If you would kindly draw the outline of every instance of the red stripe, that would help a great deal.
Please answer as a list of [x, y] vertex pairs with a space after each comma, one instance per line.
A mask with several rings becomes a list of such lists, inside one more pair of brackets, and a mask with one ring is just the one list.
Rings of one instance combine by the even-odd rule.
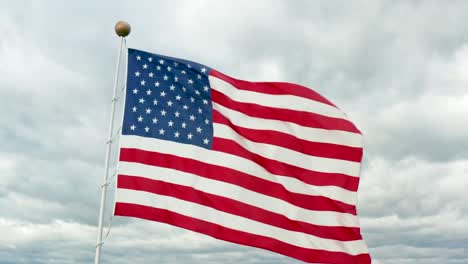
[[232, 169], [220, 166], [209, 164], [196, 160], [165, 154], [135, 149], [122, 148], [120, 151], [120, 161], [133, 162], [154, 166], [169, 168], [201, 176], [202, 177], [229, 183], [242, 187], [255, 192], [274, 197], [285, 201], [291, 204], [310, 210], [333, 211], [354, 214], [356, 214], [356, 206], [337, 201], [324, 197], [301, 194], [289, 192], [281, 184], [272, 182]]
[[329, 117], [307, 112], [263, 106], [257, 104], [240, 102], [235, 101], [223, 94], [215, 90], [216, 86], [211, 89], [211, 96], [213, 101], [233, 110], [240, 112], [252, 117], [290, 122], [303, 126], [322, 129], [346, 131], [356, 133], [360, 133], [360, 131], [355, 127], [353, 123], [348, 120]]
[[345, 253], [320, 250], [308, 249], [291, 245], [272, 238], [257, 235], [224, 227], [219, 225], [166, 210], [162, 209], [139, 205], [117, 202], [115, 208], [115, 215], [135, 217], [165, 223], [203, 234], [219, 239], [239, 244], [261, 248], [275, 252], [310, 263], [352, 264], [369, 264], [371, 263], [369, 254], [362, 254], [355, 256], [350, 255]]
[[208, 193], [189, 187], [157, 180], [154, 180], [136, 176], [118, 175], [117, 187], [120, 188], [143, 191], [177, 198], [183, 200], [199, 204], [216, 209], [216, 210], [239, 216], [288, 230], [310, 234], [319, 237], [343, 241], [361, 240], [362, 238], [359, 232], [359, 228], [337, 227], [320, 226], [300, 221], [289, 219], [283, 215], [228, 198]]
[[305, 154], [314, 156], [352, 161], [357, 162], [361, 162], [363, 153], [362, 148], [352, 147], [329, 143], [313, 142], [301, 139], [298, 138], [292, 135], [276, 131], [268, 130], [259, 130], [242, 127], [232, 124], [230, 120], [213, 108], [213, 122], [226, 125], [230, 127], [240, 135], [247, 139], [256, 142], [270, 144], [294, 150]]
[[293, 95], [309, 99], [327, 104], [336, 107], [334, 104], [327, 99], [311, 89], [300, 85], [290, 83], [278, 82], [250, 82], [236, 79], [219, 72], [215, 70], [211, 70], [209, 75], [218, 78], [227, 82], [238, 89], [257, 92], [261, 93], [277, 95]]
[[212, 149], [216, 151], [227, 153], [248, 159], [258, 164], [269, 172], [273, 174], [297, 178], [298, 179], [308, 184], [320, 186], [336, 186], [353, 191], [357, 191], [359, 180], [360, 178], [338, 173], [330, 173], [313, 171], [291, 165], [267, 158], [249, 151], [236, 142], [228, 139], [214, 137], [213, 142]]

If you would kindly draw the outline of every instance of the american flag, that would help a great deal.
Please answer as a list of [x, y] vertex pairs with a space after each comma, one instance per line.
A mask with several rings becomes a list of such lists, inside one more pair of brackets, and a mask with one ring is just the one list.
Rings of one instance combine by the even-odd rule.
[[150, 53], [129, 48], [126, 94], [117, 175], [115, 215], [135, 217], [162, 222], [235, 243], [266, 249], [310, 263], [362, 264], [371, 262], [367, 247], [361, 235], [356, 209], [357, 193], [362, 155], [362, 134], [342, 111], [329, 101], [311, 89], [290, 83], [252, 82], [235, 79], [199, 63]]

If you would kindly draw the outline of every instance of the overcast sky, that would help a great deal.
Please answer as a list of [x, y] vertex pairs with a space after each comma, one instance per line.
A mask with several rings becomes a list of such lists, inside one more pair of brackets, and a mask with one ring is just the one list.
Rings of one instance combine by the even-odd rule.
[[[119, 41], [113, 30], [116, 21], [123, 18], [132, 24], [132, 32], [126, 41], [129, 47], [197, 61], [237, 78], [255, 81], [283, 81], [297, 83], [313, 88], [343, 109], [365, 135], [365, 156], [361, 178], [358, 209], [363, 234], [375, 263], [396, 264], [468, 264], [468, 1], [351, 1], [209, 1], [106, 1], [0, 1], [0, 263], [89, 263], [93, 260], [105, 148], [116, 59]], [[232, 244], [154, 222], [116, 217], [103, 249], [103, 263], [152, 263], [165, 264], [232, 263], [299, 264], [292, 259], [261, 250]]]

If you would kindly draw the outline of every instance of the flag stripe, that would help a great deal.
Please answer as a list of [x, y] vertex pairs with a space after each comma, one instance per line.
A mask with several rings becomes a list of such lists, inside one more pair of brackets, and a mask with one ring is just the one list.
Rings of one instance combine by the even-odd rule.
[[225, 107], [245, 114], [253, 117], [265, 119], [276, 120], [293, 123], [306, 127], [323, 129], [344, 131], [356, 133], [361, 133], [352, 123], [347, 120], [319, 115], [314, 113], [308, 113], [308, 112], [276, 108], [263, 106], [255, 103], [248, 103], [236, 102], [225, 95], [217, 91], [215, 87], [211, 91], [211, 96], [213, 101]]
[[306, 183], [313, 185], [334, 185], [346, 189], [354, 188], [357, 177], [354, 177], [338, 173], [333, 173], [319, 172], [305, 169], [292, 165], [280, 162], [276, 160], [267, 158], [251, 152], [247, 150], [237, 142], [221, 138], [214, 138], [213, 146], [213, 150], [231, 154], [254, 162], [262, 167], [267, 171], [275, 175], [283, 175], [296, 178]]
[[[308, 155], [289, 149], [278, 146], [254, 142], [243, 137], [236, 132], [231, 128], [225, 125], [218, 124], [214, 124], [215, 137], [230, 140], [234, 142], [242, 142], [242, 147], [250, 153], [274, 160], [277, 162], [305, 169], [328, 173], [334, 172], [354, 176], [359, 175], [360, 169], [360, 163], [343, 160], [319, 157]], [[218, 145], [214, 145], [212, 148], [218, 150]], [[237, 154], [232, 152], [231, 152], [231, 154]]]
[[276, 239], [291, 245], [306, 248], [342, 252], [346, 252], [351, 255], [355, 255], [367, 253], [367, 249], [362, 240], [346, 241], [340, 241], [321, 238], [303, 233], [291, 231], [269, 225], [242, 217], [216, 210], [212, 208], [196, 203], [186, 201], [169, 196], [160, 195], [146, 192], [124, 189], [121, 188], [115, 201], [120, 202], [137, 204], [164, 209], [168, 209], [174, 212], [197, 219], [202, 219], [205, 221], [236, 230], [240, 230], [258, 235], [267, 236], [274, 234]]
[[292, 135], [281, 132], [266, 130], [258, 130], [235, 125], [229, 120], [217, 111], [213, 109], [213, 121], [214, 123], [226, 125], [233, 128], [240, 135], [245, 138], [255, 142], [261, 142], [282, 147], [287, 148], [309, 155], [330, 158], [352, 161], [357, 162], [361, 162], [362, 158], [362, 148], [345, 146], [341, 145], [327, 143], [315, 142], [300, 139]]
[[162, 209], [141, 205], [131, 203], [117, 202], [115, 208], [115, 214], [117, 215], [133, 217], [165, 223], [223, 240], [239, 244], [261, 248], [275, 252], [307, 262], [312, 263], [351, 264], [367, 264], [371, 263], [370, 256], [366, 253], [354, 256], [340, 252], [334, 252], [297, 247], [266, 236], [262, 236], [225, 227], [212, 223], [177, 213], [170, 209]]
[[281, 228], [293, 231], [302, 232], [322, 238], [344, 241], [350, 241], [362, 239], [358, 228], [344, 227], [335, 227], [321, 226], [299, 221], [292, 220], [279, 213], [270, 211], [250, 205], [234, 199], [227, 198], [222, 196], [204, 192], [199, 190], [194, 187], [176, 184], [161, 180], [150, 179], [143, 177], [124, 175], [119, 174], [118, 188], [130, 189], [149, 192], [161, 195], [170, 196], [183, 200], [204, 205], [220, 211], [248, 218], [255, 221], [261, 222]]
[[231, 84], [233, 86], [239, 89], [243, 90], [275, 95], [293, 95], [305, 98], [333, 106], [335, 105], [325, 98], [316, 92], [309, 88], [295, 84], [290, 83], [270, 82], [250, 82], [242, 80], [235, 79], [217, 71], [212, 69], [209, 75], [220, 79]]
[[[318, 210], [319, 205], [310, 202], [311, 197], [321, 197], [331, 199], [338, 203], [342, 203], [350, 205], [354, 205], [356, 201], [356, 193], [333, 186], [318, 186], [308, 185], [294, 178], [269, 175], [263, 178], [256, 175], [252, 175], [236, 170], [222, 166], [205, 163], [195, 159], [187, 158], [155, 152], [136, 149], [120, 148], [120, 161], [128, 162], [132, 162], [161, 167], [172, 168], [181, 171], [198, 175], [207, 178], [215, 180], [224, 181], [265, 195], [269, 195], [281, 199], [290, 203], [307, 209]], [[351, 209], [344, 204], [343, 208], [347, 208], [350, 213], [354, 211], [355, 205]]]
[[210, 84], [212, 88], [237, 102], [248, 103], [255, 103], [264, 106], [282, 109], [286, 109], [317, 114], [334, 118], [338, 118], [347, 119], [346, 115], [339, 109], [333, 106], [313, 100], [289, 94], [285, 95], [274, 95], [250, 91], [238, 89], [227, 82], [214, 76], [209, 76]]
[[[159, 180], [175, 184], [189, 186], [195, 183], [192, 187], [203, 192], [220, 196], [236, 200], [272, 212], [280, 213], [292, 220], [305, 222], [316, 225], [329, 226], [338, 226], [343, 225], [354, 228], [357, 224], [357, 219], [355, 215], [333, 211], [325, 211], [309, 210], [296, 206], [278, 198], [259, 193], [228, 183], [198, 176], [198, 175], [182, 172], [171, 169], [145, 165], [134, 163], [122, 163], [117, 173], [121, 174], [144, 177], [151, 174], [146, 178], [150, 179]], [[278, 207], [274, 207], [275, 203]], [[340, 219], [339, 223], [336, 219]]]
[[[331, 173], [325, 173], [310, 171], [283, 164], [283, 168], [289, 169], [288, 173], [283, 175], [268, 171], [254, 160], [251, 160], [228, 153], [229, 149], [222, 149], [226, 152], [216, 151], [212, 151], [202, 148], [190, 145], [177, 143], [169, 141], [151, 138], [147, 138], [136, 136], [122, 135], [119, 142], [122, 148], [134, 148], [143, 150], [152, 151], [193, 159], [203, 160], [206, 163], [222, 166], [236, 170], [265, 179], [277, 178], [280, 177], [285, 178], [298, 179], [310, 185], [325, 186], [335, 186], [352, 191], [356, 191], [358, 186], [358, 177], [353, 177], [341, 174]], [[271, 171], [287, 172], [276, 168], [272, 165]], [[214, 144], [220, 148], [223, 147], [223, 144]], [[223, 140], [216, 137], [214, 140]], [[231, 141], [225, 140], [228, 144]], [[274, 163], [265, 163], [269, 165]], [[290, 175], [294, 172], [296, 174]]]
[[345, 131], [320, 129], [301, 126], [294, 123], [288, 123], [280, 121], [252, 117], [240, 112], [235, 111], [225, 107], [213, 101], [213, 109], [217, 111], [230, 120], [235, 125], [258, 130], [269, 130], [286, 133], [308, 141], [326, 143], [336, 144], [353, 147], [362, 147], [362, 135]]

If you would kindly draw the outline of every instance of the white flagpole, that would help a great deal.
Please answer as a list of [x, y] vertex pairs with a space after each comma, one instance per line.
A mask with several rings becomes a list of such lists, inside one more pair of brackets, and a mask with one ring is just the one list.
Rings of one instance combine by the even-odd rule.
[[114, 127], [114, 121], [115, 111], [117, 99], [116, 100], [118, 82], [120, 67], [121, 57], [124, 39], [130, 32], [130, 26], [127, 22], [119, 21], [115, 26], [115, 30], [116, 34], [120, 37], [120, 46], [118, 56], [116, 69], [115, 74], [113, 94], [112, 101], [110, 122], [109, 126], [105, 160], [105, 169], [103, 177], [103, 181], [101, 187], [101, 195], [99, 216], [98, 225], [98, 231], [96, 248], [95, 257], [95, 264], [100, 264], [101, 251], [103, 243], [102, 239], [103, 229], [103, 221], [105, 208], [105, 204], [107, 191], [108, 181], [109, 165], [111, 149], [112, 142], [112, 138]]

